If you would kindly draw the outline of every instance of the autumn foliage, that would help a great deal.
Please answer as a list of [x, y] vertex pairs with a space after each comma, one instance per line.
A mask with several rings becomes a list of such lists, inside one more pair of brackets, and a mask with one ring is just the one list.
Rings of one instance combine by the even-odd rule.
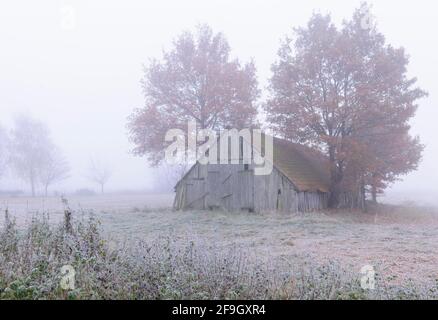
[[[355, 195], [355, 205], [360, 206], [364, 204], [365, 194], [369, 193], [373, 199], [389, 185], [401, 176], [417, 168], [423, 148], [418, 137], [411, 136], [409, 122], [415, 114], [418, 100], [427, 94], [416, 86], [416, 79], [407, 76], [408, 57], [403, 48], [396, 48], [388, 44], [369, 16], [369, 7], [364, 3], [353, 15], [351, 19], [336, 27], [329, 15], [314, 14], [305, 27], [295, 29], [293, 36], [285, 39], [278, 52], [278, 59], [272, 66], [272, 76], [269, 82], [269, 93], [263, 108], [267, 123], [274, 135], [309, 146], [327, 155], [330, 177], [330, 194], [329, 207], [339, 207], [341, 195], [350, 194]], [[230, 58], [230, 47], [222, 34], [216, 34], [207, 26], [199, 26], [195, 35], [186, 31], [174, 41], [172, 49], [164, 53], [162, 60], [153, 60], [145, 68], [142, 82], [145, 98], [145, 107], [137, 109], [129, 119], [130, 140], [135, 144], [134, 153], [138, 155], [147, 155], [151, 164], [159, 164], [163, 157], [165, 132], [171, 128], [185, 129], [188, 120], [195, 120], [199, 127], [217, 130], [228, 126], [242, 128], [256, 125], [257, 110], [256, 102], [259, 95], [254, 63], [243, 64]]]
[[197, 33], [184, 32], [173, 42], [172, 50], [164, 52], [162, 60], [153, 60], [144, 69], [144, 76], [142, 83], [145, 100], [145, 107], [137, 109], [129, 120], [130, 139], [135, 145], [134, 153], [138, 155], [147, 155], [152, 164], [157, 164], [163, 159], [164, 141], [165, 133], [172, 128], [187, 130], [187, 121], [194, 120], [200, 129], [209, 129], [218, 130], [225, 127], [242, 128], [250, 127], [256, 122], [257, 110], [255, 103], [259, 93], [257, 83], [255, 65], [251, 62], [243, 65], [236, 59], [230, 59], [230, 47], [225, 37], [220, 33], [214, 33], [206, 24], [197, 27]]
[[408, 58], [403, 48], [395, 48], [387, 44], [382, 34], [378, 32], [372, 21], [365, 21], [368, 8], [365, 4], [354, 13], [352, 20], [344, 22], [340, 29], [335, 26], [329, 15], [313, 14], [306, 27], [295, 29], [294, 37], [285, 39], [278, 53], [278, 61], [272, 65], [273, 76], [270, 80], [270, 96], [265, 106], [268, 122], [275, 133], [287, 139], [309, 145], [325, 153], [330, 161], [331, 191], [330, 206], [335, 207], [339, 205], [339, 195], [346, 190], [364, 194], [368, 189], [374, 196], [398, 177], [416, 168], [421, 156], [422, 147], [418, 138], [409, 136], [409, 121], [414, 115], [417, 108], [416, 101], [427, 94], [415, 86], [416, 79], [407, 77]]

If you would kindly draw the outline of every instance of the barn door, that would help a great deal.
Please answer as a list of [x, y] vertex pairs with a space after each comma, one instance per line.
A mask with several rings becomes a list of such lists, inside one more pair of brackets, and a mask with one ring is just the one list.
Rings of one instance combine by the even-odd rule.
[[206, 196], [204, 179], [192, 179], [194, 180], [189, 180], [186, 184], [186, 206], [184, 206], [188, 209], [205, 209], [205, 198]]
[[236, 189], [237, 200], [241, 210], [245, 210], [252, 212], [254, 211], [254, 176], [252, 170], [242, 170], [238, 172], [238, 180], [236, 184], [235, 183]]
[[233, 171], [233, 167], [228, 165], [222, 167], [221, 175], [220, 179], [221, 181], [219, 187], [220, 197], [220, 201], [221, 207], [227, 210], [231, 211], [235, 210], [235, 194], [233, 188], [235, 185]]
[[207, 200], [207, 208], [214, 209], [219, 208], [221, 205], [221, 196], [220, 189], [221, 191], [220, 184], [221, 186], [220, 176], [220, 172], [218, 171], [209, 171], [208, 174], [208, 180], [207, 178], [208, 183], [207, 187], [208, 191]]
[[179, 209], [184, 209], [185, 204], [186, 188], [186, 183], [181, 183], [181, 184], [178, 190], [177, 191], [174, 202], [174, 209], [181, 210]]

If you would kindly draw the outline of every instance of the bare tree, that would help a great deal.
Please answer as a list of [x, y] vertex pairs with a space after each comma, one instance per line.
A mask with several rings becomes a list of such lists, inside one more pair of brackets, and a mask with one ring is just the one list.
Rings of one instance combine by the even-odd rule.
[[104, 188], [109, 179], [111, 178], [112, 174], [111, 170], [106, 165], [101, 163], [100, 161], [96, 161], [92, 159], [90, 161], [90, 165], [88, 174], [88, 178], [92, 181], [96, 183], [100, 186], [101, 191], [102, 195], [104, 192]]
[[7, 166], [8, 158], [8, 151], [7, 153], [8, 145], [8, 136], [5, 130], [0, 125], [0, 179], [5, 172]]
[[47, 150], [45, 159], [40, 171], [39, 176], [40, 181], [45, 191], [45, 195], [47, 198], [49, 186], [57, 182], [67, 179], [69, 175], [70, 168], [67, 161], [60, 151], [60, 149], [55, 146], [51, 147], [53, 148]]
[[20, 178], [29, 183], [32, 195], [35, 196], [39, 175], [44, 164], [48, 152], [53, 146], [49, 136], [48, 128], [41, 122], [24, 115], [22, 115], [15, 118], [14, 127], [11, 133], [11, 164]]
[[165, 162], [158, 167], [155, 172], [155, 186], [158, 191], [172, 191], [175, 186], [177, 182], [181, 180], [190, 168], [190, 164], [186, 162], [171, 165]]

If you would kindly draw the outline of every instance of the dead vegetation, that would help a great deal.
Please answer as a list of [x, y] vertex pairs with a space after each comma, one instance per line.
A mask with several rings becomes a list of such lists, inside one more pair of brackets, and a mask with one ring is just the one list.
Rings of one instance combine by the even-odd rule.
[[[50, 224], [46, 215], [39, 219], [34, 218], [24, 229], [19, 229], [6, 211], [4, 224], [0, 232], [0, 298], [5, 299], [367, 299], [437, 298], [437, 286], [422, 286], [412, 283], [401, 286], [392, 285], [378, 275], [376, 290], [362, 290], [358, 276], [335, 263], [317, 264], [308, 260], [292, 259], [284, 263], [263, 261], [251, 250], [242, 251], [238, 248], [226, 248], [202, 241], [197, 241], [171, 236], [160, 237], [153, 241], [141, 241], [124, 245], [112, 245], [102, 236], [98, 223], [93, 215], [79, 220], [71, 220], [71, 216], [65, 215], [66, 221], [56, 225]], [[74, 287], [64, 289], [61, 285], [63, 275], [61, 271], [65, 265], [72, 266], [75, 272]]]
[[[354, 212], [337, 212], [294, 214], [257, 214], [202, 211], [175, 212], [168, 209], [149, 209], [139, 203], [136, 208], [124, 209], [126, 205], [120, 205], [118, 210], [107, 211], [95, 206], [93, 215], [87, 210], [74, 210], [67, 225], [63, 218], [67, 216], [62, 209], [45, 214], [30, 213], [25, 219], [19, 218], [15, 224], [14, 218], [20, 215], [14, 209], [10, 210], [8, 222], [1, 221], [0, 278], [0, 291], [3, 298], [82, 298], [141, 299], [186, 298], [190, 299], [217, 298], [305, 299], [372, 298], [436, 298], [438, 224], [435, 209], [412, 207], [387, 207], [366, 213]], [[69, 263], [77, 269], [76, 289], [65, 292], [59, 288], [60, 267]], [[359, 285], [361, 267], [368, 264], [376, 267], [378, 280], [376, 290], [368, 291], [362, 290]], [[92, 208], [83, 203], [84, 208]]]
[[174, 212], [170, 210], [145, 210], [137, 212], [126, 213], [122, 216], [102, 215], [102, 220], [112, 235], [123, 239], [128, 238], [152, 239], [161, 234], [171, 234], [182, 239], [189, 235], [194, 235], [206, 242], [227, 248], [231, 247], [248, 248], [268, 261], [286, 261], [304, 256], [319, 264], [337, 261], [342, 265], [358, 273], [361, 267], [368, 264], [378, 266], [383, 275], [395, 283], [402, 284], [411, 279], [417, 282], [430, 283], [438, 279], [438, 225], [438, 213], [432, 208], [386, 206], [367, 213], [357, 212], [335, 212], [296, 214], [258, 214], [198, 211]]

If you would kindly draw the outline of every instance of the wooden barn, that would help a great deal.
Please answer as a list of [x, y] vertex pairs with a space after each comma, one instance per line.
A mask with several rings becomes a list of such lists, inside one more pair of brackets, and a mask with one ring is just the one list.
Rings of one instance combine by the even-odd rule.
[[273, 169], [270, 175], [254, 175], [253, 164], [205, 164], [195, 163], [175, 187], [176, 194], [174, 204], [174, 208], [178, 210], [191, 209], [220, 209], [230, 211], [266, 212], [267, 211], [304, 212], [323, 209], [327, 207], [329, 186], [329, 176], [327, 162], [325, 157], [305, 146], [274, 138], [273, 143]]

